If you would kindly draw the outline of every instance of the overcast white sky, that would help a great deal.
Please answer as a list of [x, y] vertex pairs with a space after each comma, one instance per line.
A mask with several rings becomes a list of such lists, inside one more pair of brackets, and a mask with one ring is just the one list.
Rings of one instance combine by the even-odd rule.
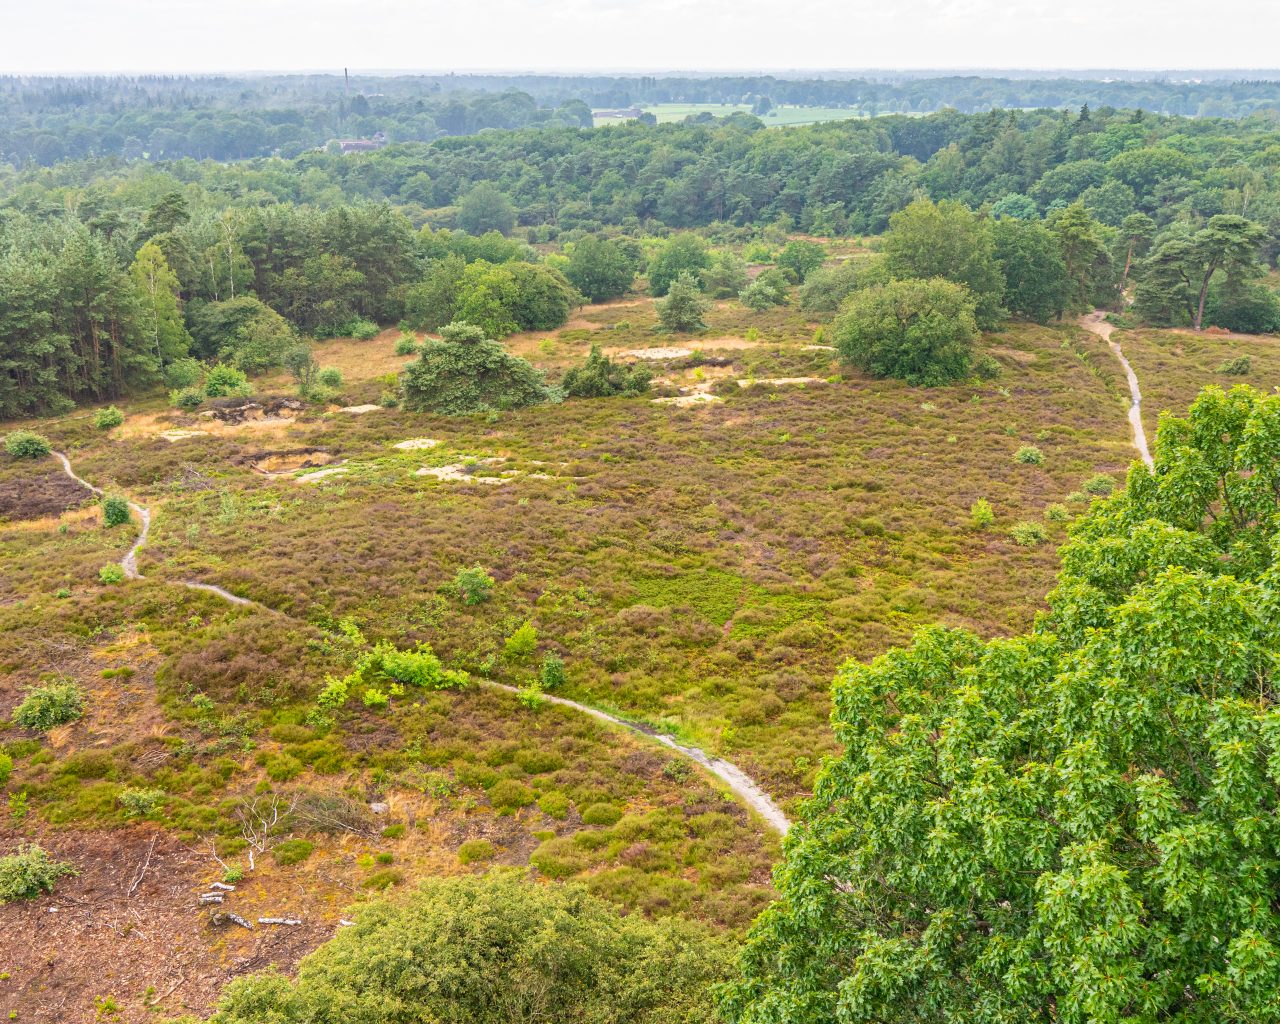
[[342, 69], [484, 70], [753, 70], [809, 68], [1260, 68], [1280, 64], [1280, 0], [782, 0], [378, 0], [0, 0], [0, 73], [92, 71], [174, 71]]

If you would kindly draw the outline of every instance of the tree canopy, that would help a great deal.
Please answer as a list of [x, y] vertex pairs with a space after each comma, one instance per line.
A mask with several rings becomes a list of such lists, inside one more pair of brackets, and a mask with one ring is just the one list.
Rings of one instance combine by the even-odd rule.
[[870, 664], [846, 663], [835, 678], [833, 725], [845, 752], [822, 771], [803, 819], [789, 834], [776, 882], [782, 896], [756, 923], [723, 1007], [734, 1024], [964, 1020], [968, 1024], [1076, 1022], [1246, 1024], [1280, 1020], [1280, 714], [1275, 695], [1276, 638], [1280, 625], [1280, 398], [1242, 387], [1202, 391], [1186, 418], [1162, 418], [1152, 472], [1135, 463], [1124, 490], [1098, 503], [1073, 527], [1049, 609], [1027, 635], [987, 641], [963, 630], [932, 627]]
[[488, 339], [481, 328], [464, 322], [447, 325], [442, 331], [442, 340], [425, 344], [418, 359], [405, 369], [401, 384], [405, 409], [457, 415], [494, 410], [516, 409], [546, 401], [551, 396], [541, 373], [526, 361], [510, 354], [498, 342]]

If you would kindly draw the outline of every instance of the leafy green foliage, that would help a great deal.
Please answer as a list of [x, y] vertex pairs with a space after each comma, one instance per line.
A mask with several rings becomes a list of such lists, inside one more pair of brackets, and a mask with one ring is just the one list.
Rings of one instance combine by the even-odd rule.
[[126, 524], [131, 520], [131, 510], [128, 500], [119, 496], [108, 496], [103, 499], [102, 504], [104, 525], [110, 528]]
[[120, 792], [118, 800], [127, 817], [135, 817], [144, 818], [150, 815], [164, 804], [166, 797], [164, 790], [160, 789], [142, 789], [128, 788]]
[[665, 330], [673, 332], [688, 332], [704, 329], [706, 325], [704, 318], [709, 308], [709, 304], [700, 293], [697, 281], [691, 272], [683, 271], [665, 289], [665, 297], [656, 304], [660, 324]]
[[314, 844], [307, 840], [295, 838], [281, 841], [271, 848], [272, 858], [281, 866], [291, 866], [303, 862], [311, 856], [315, 848]]
[[536, 652], [538, 639], [536, 630], [531, 622], [526, 621], [508, 636], [504, 642], [503, 653], [508, 660], [517, 661], [526, 661]]
[[18, 900], [32, 900], [45, 893], [52, 893], [57, 879], [78, 874], [72, 865], [52, 860], [42, 848], [35, 844], [18, 847], [17, 853], [0, 858], [0, 905]]
[[472, 606], [480, 604], [490, 599], [495, 586], [495, 581], [483, 567], [475, 566], [459, 568], [452, 581], [452, 589], [465, 605]]
[[577, 887], [535, 885], [510, 872], [428, 882], [408, 898], [366, 906], [357, 916], [358, 922], [302, 961], [295, 982], [273, 972], [237, 980], [228, 985], [213, 1020], [217, 1024], [270, 1021], [322, 1024], [359, 1020], [371, 1024], [403, 1024], [410, 1021], [466, 1021], [470, 1024], [503, 1024], [512, 1020], [573, 1021], [591, 1024], [710, 1024], [715, 1019], [708, 988], [724, 974], [724, 946], [697, 928], [679, 921], [650, 922], [641, 915], [623, 916]]
[[844, 304], [833, 328], [836, 344], [842, 358], [875, 377], [897, 377], [915, 385], [934, 386], [965, 377], [969, 371], [977, 329], [974, 317], [974, 302], [965, 287], [939, 278], [927, 281], [912, 280], [896, 281], [854, 293]]
[[963, 630], [924, 628], [909, 648], [842, 667], [835, 681], [833, 725], [845, 752], [820, 772], [813, 801], [786, 841], [786, 860], [774, 876], [782, 898], [757, 921], [742, 957], [742, 978], [725, 991], [725, 1015], [738, 1023], [963, 1019], [971, 1023], [1176, 1020], [1192, 1024], [1251, 1024], [1276, 1018], [1280, 935], [1277, 794], [1278, 737], [1274, 684], [1280, 560], [1280, 398], [1243, 387], [1202, 391], [1186, 418], [1162, 417], [1153, 472], [1136, 463], [1124, 491], [1098, 503], [1073, 526], [1047, 616], [1027, 635], [986, 642]]
[[117, 585], [123, 582], [125, 578], [123, 567], [117, 563], [108, 563], [100, 568], [98, 575], [99, 581], [105, 585]]
[[209, 398], [246, 396], [252, 393], [252, 386], [248, 381], [244, 371], [236, 367], [224, 364], [217, 364], [207, 371], [204, 384], [204, 394]]
[[194, 351], [202, 358], [222, 362], [246, 372], [256, 372], [281, 365], [285, 353], [298, 342], [292, 326], [280, 314], [251, 294], [219, 302], [199, 303], [189, 313]]
[[700, 273], [712, 266], [712, 258], [705, 242], [698, 235], [686, 234], [673, 235], [650, 260], [647, 273], [651, 293], [657, 297], [665, 296], [676, 281], [685, 275], [697, 286]]
[[995, 520], [994, 512], [990, 503], [986, 499], [980, 498], [970, 507], [970, 518], [974, 527], [978, 529], [985, 529], [993, 524]]
[[1017, 545], [1028, 547], [1035, 547], [1047, 539], [1047, 532], [1041, 524], [1029, 521], [1022, 521], [1010, 528], [1010, 535]]
[[1043, 465], [1045, 460], [1044, 454], [1038, 447], [1029, 445], [1022, 446], [1015, 452], [1014, 459], [1015, 462], [1022, 465]]
[[407, 368], [402, 379], [403, 402], [405, 409], [456, 415], [492, 410], [516, 409], [546, 401], [551, 396], [541, 374], [526, 361], [510, 354], [497, 342], [486, 339], [480, 330], [464, 323], [456, 323], [444, 328], [442, 341], [425, 343], [418, 360]]
[[599, 346], [593, 345], [584, 366], [571, 368], [565, 375], [561, 387], [566, 397], [577, 398], [607, 397], [617, 395], [636, 396], [648, 392], [651, 374], [644, 366], [616, 363], [603, 354]]
[[467, 865], [472, 863], [492, 860], [496, 855], [496, 848], [491, 841], [483, 839], [474, 839], [463, 842], [458, 848], [458, 858], [461, 864]]
[[4, 441], [5, 450], [12, 457], [16, 459], [38, 459], [47, 456], [51, 450], [50, 444], [43, 436], [28, 430], [17, 430], [6, 435]]
[[1214, 371], [1220, 374], [1235, 376], [1246, 376], [1250, 374], [1252, 369], [1252, 363], [1250, 357], [1246, 355], [1224, 360]]
[[622, 296], [632, 285], [636, 271], [631, 255], [619, 241], [588, 235], [575, 242], [564, 270], [565, 277], [580, 293], [592, 302], [602, 302]]
[[113, 405], [97, 410], [94, 415], [93, 422], [95, 429], [102, 430], [109, 430], [120, 425], [124, 422], [124, 413]]
[[22, 728], [43, 732], [77, 720], [82, 717], [84, 708], [84, 695], [77, 683], [68, 680], [31, 687], [12, 715], [14, 724]]
[[477, 237], [493, 230], [507, 236], [515, 225], [515, 212], [507, 196], [490, 183], [483, 182], [467, 193], [460, 204], [457, 217], [459, 226], [469, 234]]
[[821, 267], [826, 257], [825, 248], [820, 244], [806, 239], [796, 239], [789, 241], [775, 260], [776, 267], [787, 273], [797, 283], [804, 283], [814, 271]]

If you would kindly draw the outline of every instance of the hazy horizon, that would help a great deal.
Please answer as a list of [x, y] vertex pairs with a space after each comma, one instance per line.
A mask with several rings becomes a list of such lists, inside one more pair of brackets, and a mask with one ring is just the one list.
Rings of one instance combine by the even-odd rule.
[[1270, 70], [1280, 16], [1271, 0], [1224, 0], [1210, 8], [1185, 0], [1143, 0], [1120, 6], [1109, 0], [1079, 0], [1068, 7], [1051, 0], [902, 0], [894, 5], [797, 0], [780, 17], [776, 6], [757, 0], [493, 0], [468, 6], [404, 0], [260, 0], [122, 0], [109, 6], [87, 0], [51, 0], [9, 11], [0, 50], [0, 74], [136, 74], [297, 73], [346, 67], [382, 74], [428, 67], [470, 73], [636, 73], [696, 69], [695, 73], [776, 72], [1011, 70], [1094, 73], [1111, 69], [1135, 72]]

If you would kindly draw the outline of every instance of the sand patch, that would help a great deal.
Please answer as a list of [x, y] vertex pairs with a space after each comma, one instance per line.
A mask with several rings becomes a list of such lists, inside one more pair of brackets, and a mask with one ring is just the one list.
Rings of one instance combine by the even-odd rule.
[[161, 432], [158, 436], [163, 439], [172, 443], [199, 436], [208, 436], [209, 432], [204, 430], [174, 428]]
[[684, 408], [707, 404], [717, 404], [722, 402], [721, 398], [706, 392], [697, 392], [695, 393], [663, 398], [652, 399], [652, 403], [670, 405], [680, 408]]
[[393, 449], [404, 450], [418, 450], [434, 448], [443, 442], [436, 439], [428, 438], [415, 438], [405, 440], [393, 445]]
[[824, 379], [810, 376], [802, 377], [754, 378], [738, 379], [737, 383], [740, 388], [748, 388], [754, 385], [785, 386], [792, 385], [799, 386], [826, 383]]
[[290, 451], [261, 453], [249, 462], [250, 468], [261, 475], [269, 477], [277, 477], [291, 475], [300, 470], [324, 467], [337, 461], [336, 457], [329, 452], [317, 449], [300, 449]]
[[991, 356], [1010, 360], [1021, 365], [1027, 365], [1036, 362], [1037, 356], [1033, 353], [1005, 347], [992, 347], [987, 350]]
[[345, 474], [349, 472], [348, 467], [339, 465], [317, 470], [300, 475], [295, 478], [296, 482], [301, 483], [315, 483], [333, 476]]
[[837, 351], [835, 346], [820, 344], [808, 344], [800, 346], [801, 350], [816, 351]]
[[687, 348], [670, 346], [672, 347], [655, 347], [626, 350], [622, 350], [616, 354], [636, 359], [649, 360], [663, 360], [684, 358], [693, 355], [693, 350]]
[[431, 477], [443, 482], [466, 482], [498, 485], [510, 482], [516, 474], [513, 470], [503, 474], [481, 473], [482, 468], [501, 464], [505, 460], [494, 457], [484, 459], [468, 460], [440, 467], [423, 467], [416, 471], [415, 476]]
[[355, 406], [341, 407], [338, 411], [345, 413], [357, 415], [361, 415], [382, 409], [383, 407], [377, 404], [365, 404]]

